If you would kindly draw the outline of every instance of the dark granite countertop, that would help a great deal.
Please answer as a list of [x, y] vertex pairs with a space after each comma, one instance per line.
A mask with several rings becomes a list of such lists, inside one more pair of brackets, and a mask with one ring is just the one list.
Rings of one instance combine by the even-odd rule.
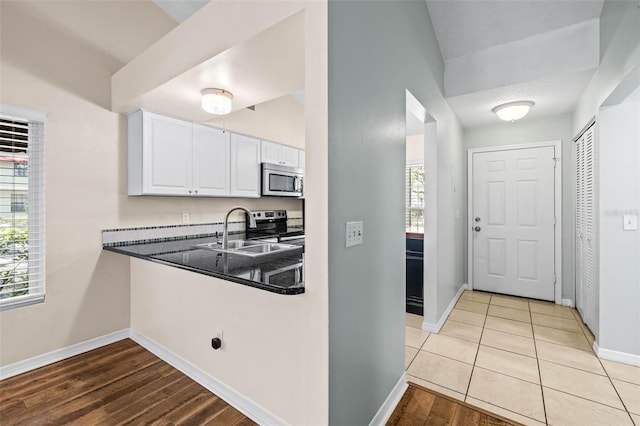
[[[104, 246], [102, 249], [198, 273], [215, 277], [264, 290], [285, 295], [304, 294], [303, 259], [302, 248], [291, 253], [265, 257], [262, 261], [234, 254], [228, 254], [205, 249], [194, 248], [195, 245], [215, 242], [218, 238], [212, 237], [206, 237], [116, 246]], [[230, 235], [230, 240], [244, 238], [244, 234]]]

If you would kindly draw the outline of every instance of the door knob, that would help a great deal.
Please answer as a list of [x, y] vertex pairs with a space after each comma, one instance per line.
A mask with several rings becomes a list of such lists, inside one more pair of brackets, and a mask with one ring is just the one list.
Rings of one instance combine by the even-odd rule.
[[481, 231], [481, 227], [477, 226], [473, 229], [477, 232]]

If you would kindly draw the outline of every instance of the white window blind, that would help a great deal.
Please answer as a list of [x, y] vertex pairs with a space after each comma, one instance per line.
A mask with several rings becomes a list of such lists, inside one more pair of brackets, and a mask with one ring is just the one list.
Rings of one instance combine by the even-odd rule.
[[424, 232], [424, 204], [425, 188], [424, 165], [420, 164], [418, 165], [408, 165], [406, 168], [406, 179], [405, 183], [406, 193], [406, 204], [405, 227], [407, 232]]
[[44, 175], [44, 115], [35, 111], [0, 104], [0, 311], [38, 302], [44, 300], [45, 288]]

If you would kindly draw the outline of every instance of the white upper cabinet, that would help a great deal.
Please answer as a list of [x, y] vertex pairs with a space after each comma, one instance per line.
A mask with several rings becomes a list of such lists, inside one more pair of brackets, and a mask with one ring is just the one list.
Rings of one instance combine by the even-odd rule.
[[261, 147], [260, 140], [242, 135], [235, 134], [231, 134], [231, 184], [230, 195], [238, 197], [250, 197], [255, 198], [260, 197], [260, 175]]
[[305, 150], [298, 150], [299, 158], [298, 163], [298, 167], [304, 171], [305, 169]]
[[129, 195], [210, 196], [230, 196], [230, 135], [217, 129], [142, 110], [128, 114], [128, 148], [129, 152], [128, 171]]
[[299, 167], [299, 149], [283, 145], [282, 144], [281, 149], [282, 147], [281, 156], [282, 164], [293, 167]]
[[284, 165], [294, 167], [299, 167], [299, 149], [284, 145], [267, 141], [262, 141], [261, 146], [262, 162]]
[[272, 163], [276, 164], [280, 164], [281, 158], [281, 145], [276, 143], [265, 141], [261, 141], [261, 156], [262, 162]]
[[188, 195], [192, 182], [191, 151], [192, 127], [191, 123], [144, 111], [137, 111], [128, 116], [129, 125], [128, 129], [129, 145], [129, 195], [151, 194], [156, 195]]
[[261, 196], [261, 162], [268, 162], [296, 167], [304, 166], [304, 151], [291, 147], [225, 131], [215, 128], [174, 118], [143, 110], [138, 110], [128, 115], [128, 195], [234, 197], [257, 198]]
[[219, 129], [197, 124], [193, 124], [193, 191], [194, 195], [206, 196], [226, 196], [230, 194], [230, 134]]

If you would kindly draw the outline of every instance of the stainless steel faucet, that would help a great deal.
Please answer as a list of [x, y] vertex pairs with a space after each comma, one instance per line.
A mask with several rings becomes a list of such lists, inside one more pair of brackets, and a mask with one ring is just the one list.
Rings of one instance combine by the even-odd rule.
[[227, 213], [224, 220], [223, 229], [222, 249], [227, 249], [228, 243], [228, 219], [231, 213], [236, 210], [243, 210], [246, 214], [249, 219], [249, 225], [248, 223], [249, 228], [256, 228], [256, 222], [254, 217], [252, 216], [251, 211], [241, 206], [235, 206], [230, 209]]

